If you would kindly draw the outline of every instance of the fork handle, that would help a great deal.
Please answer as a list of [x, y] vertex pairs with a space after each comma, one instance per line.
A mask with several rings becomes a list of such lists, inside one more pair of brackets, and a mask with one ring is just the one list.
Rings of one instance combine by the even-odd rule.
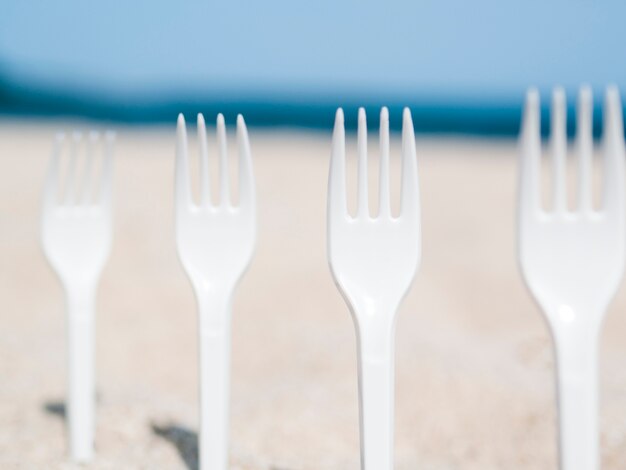
[[599, 331], [595, 328], [580, 329], [580, 325], [568, 325], [555, 335], [557, 368], [557, 380], [559, 415], [560, 463], [561, 470], [597, 470], [599, 466], [598, 392], [598, 371], [597, 373]]
[[69, 376], [68, 387], [67, 418], [71, 458], [75, 461], [86, 462], [92, 460], [94, 449], [95, 407], [94, 364], [94, 317], [95, 312], [94, 305], [95, 289], [82, 287], [69, 288], [66, 294], [67, 298], [68, 317], [67, 321], [69, 349], [68, 354], [68, 368]]
[[231, 307], [230, 296], [223, 296], [205, 292], [198, 295], [199, 317], [200, 410], [199, 457], [199, 470], [227, 470], [228, 466], [229, 444], [229, 414], [231, 325]]
[[384, 327], [374, 328], [370, 325], [359, 328], [359, 369], [361, 452], [361, 470], [391, 470], [393, 466], [394, 428], [394, 327], [392, 323]]

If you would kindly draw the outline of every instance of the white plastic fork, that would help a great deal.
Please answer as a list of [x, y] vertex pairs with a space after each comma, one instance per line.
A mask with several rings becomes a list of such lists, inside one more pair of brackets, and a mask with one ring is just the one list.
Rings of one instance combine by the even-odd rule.
[[181, 113], [178, 117], [175, 183], [175, 214], [177, 251], [182, 264], [195, 290], [199, 313], [200, 413], [199, 454], [200, 470], [226, 470], [228, 463], [228, 421], [229, 407], [231, 303], [235, 288], [251, 261], [256, 240], [256, 214], [255, 187], [248, 135], [243, 116], [237, 117], [237, 135], [239, 151], [239, 205], [232, 206], [229, 191], [228, 163], [224, 118], [220, 113], [217, 118], [217, 137], [220, 165], [219, 204], [212, 204], [210, 197], [207, 142], [204, 118], [200, 113], [197, 118], [200, 153], [200, 203], [195, 205], [192, 197], [188, 161], [188, 151], [185, 121]]
[[[101, 147], [99, 134], [92, 132], [89, 137], [85, 157], [78, 157], [82, 136], [76, 133], [72, 136], [69, 166], [63, 195], [59, 195], [60, 161], [64, 136], [60, 134], [56, 139], [43, 191], [42, 232], [42, 246], [49, 263], [56, 272], [66, 291], [68, 336], [69, 345], [68, 358], [69, 373], [67, 411], [70, 451], [73, 460], [84, 462], [92, 459], [94, 443], [94, 342], [95, 298], [100, 274], [110, 253], [112, 238], [112, 149], [114, 137], [112, 133], [106, 133], [101, 174], [98, 184], [92, 162], [97, 149]], [[85, 158], [84, 172], [82, 178], [75, 174], [78, 158]]]
[[599, 336], [606, 308], [616, 292], [623, 275], [625, 254], [624, 195], [624, 144], [621, 102], [616, 88], [610, 87], [606, 92], [603, 135], [604, 171], [602, 208], [598, 210], [593, 209], [591, 182], [593, 142], [592, 135], [592, 98], [590, 89], [582, 88], [579, 95], [577, 137], [579, 163], [578, 186], [578, 207], [573, 213], [567, 209], [565, 173], [566, 149], [566, 105], [564, 92], [560, 89], [554, 90], [551, 129], [551, 147], [553, 163], [553, 208], [550, 213], [541, 208], [539, 161], [541, 154], [539, 94], [536, 90], [530, 90], [527, 95], [520, 140], [520, 174], [518, 220], [518, 238], [519, 261], [526, 284], [543, 311], [553, 338], [556, 356], [560, 439], [560, 469], [565, 470], [595, 470], [599, 468], [597, 369]]
[[394, 404], [394, 341], [396, 312], [415, 276], [421, 259], [421, 228], [419, 194], [414, 132], [410, 111], [405, 109], [403, 115], [402, 150], [402, 189], [400, 215], [394, 218], [391, 213], [389, 187], [389, 120], [387, 108], [382, 108], [380, 123], [380, 172], [379, 213], [375, 218], [370, 215], [368, 204], [366, 113], [361, 107], [358, 120], [358, 202], [357, 215], [353, 218], [348, 214], [346, 197], [344, 116], [342, 109], [338, 109], [335, 122], [329, 179], [327, 217], [328, 259], [334, 279], [351, 310], [357, 334], [360, 402], [361, 464], [362, 470], [389, 470], [393, 468]]

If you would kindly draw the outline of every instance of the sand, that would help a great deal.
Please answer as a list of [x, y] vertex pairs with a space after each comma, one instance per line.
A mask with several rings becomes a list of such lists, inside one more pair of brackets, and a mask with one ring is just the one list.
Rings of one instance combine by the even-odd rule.
[[[398, 313], [396, 344], [396, 468], [431, 470], [549, 469], [557, 467], [553, 362], [550, 338], [540, 312], [525, 289], [517, 267], [515, 255], [515, 145], [514, 141], [419, 136], [417, 142], [423, 210], [423, 261], [414, 285]], [[330, 133], [250, 130], [258, 191], [259, 239], [252, 266], [236, 292], [233, 309], [231, 468], [257, 470], [358, 470], [359, 444], [355, 335], [349, 311], [333, 283], [326, 260], [325, 235], [326, 184], [330, 143]], [[97, 456], [89, 469], [190, 469], [196, 467], [197, 395], [197, 322], [193, 292], [176, 256], [173, 223], [174, 128], [120, 128], [118, 134], [115, 168], [115, 227], [111, 258], [103, 273], [97, 299]], [[64, 299], [60, 284], [46, 262], [39, 246], [39, 196], [54, 133], [56, 129], [87, 128], [87, 123], [12, 121], [0, 122], [0, 469], [80, 469], [67, 461], [63, 408], [66, 376]], [[626, 292], [622, 289], [608, 311], [601, 350], [601, 413], [603, 469], [626, 469]], [[396, 134], [392, 153], [396, 159], [400, 152]], [[397, 187], [398, 166], [395, 160], [393, 170]]]

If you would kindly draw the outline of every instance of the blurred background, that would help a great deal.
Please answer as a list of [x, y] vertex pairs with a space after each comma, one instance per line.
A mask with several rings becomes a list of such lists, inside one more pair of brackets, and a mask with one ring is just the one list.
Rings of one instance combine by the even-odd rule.
[[327, 128], [335, 107], [412, 107], [418, 130], [508, 134], [516, 134], [523, 93], [531, 85], [545, 92], [560, 84], [572, 93], [583, 82], [600, 91], [608, 82], [625, 85], [626, 72], [619, 46], [625, 41], [621, 20], [626, 12], [623, 2], [613, 0], [600, 4], [587, 0], [539, 2], [500, 2], [496, 0], [430, 2], [330, 0], [303, 3], [285, 0], [218, 2], [196, 0], [184, 2], [153, 1], [61, 2], [3, 0], [0, 21], [0, 109], [7, 114], [82, 116], [125, 122], [171, 122], [178, 112], [243, 113], [252, 124]]
[[[66, 374], [65, 309], [62, 287], [46, 263], [38, 243], [41, 188], [56, 131], [116, 129], [114, 244], [98, 293], [97, 360], [98, 416], [95, 469], [197, 469], [197, 331], [194, 295], [175, 254], [173, 216], [174, 125], [178, 112], [185, 113], [195, 153], [195, 114], [202, 112], [210, 124], [221, 111], [232, 132], [236, 115], [242, 112], [249, 126], [257, 182], [259, 236], [256, 255], [234, 298], [231, 418], [231, 468], [258, 470], [356, 470], [359, 466], [356, 344], [350, 313], [332, 281], [326, 260], [325, 203], [331, 128], [336, 108], [344, 107], [348, 128], [355, 129], [359, 105], [369, 112], [371, 203], [376, 208], [378, 141], [375, 131], [381, 106], [389, 106], [393, 130], [400, 130], [402, 107], [409, 106], [415, 122], [423, 212], [423, 260], [420, 272], [398, 315], [396, 374], [396, 469], [557, 469], [553, 360], [549, 334], [517, 271], [515, 248], [516, 139], [526, 88], [536, 86], [542, 94], [543, 131], [547, 134], [550, 90], [559, 84], [567, 90], [570, 136], [574, 134], [576, 90], [584, 83], [594, 90], [596, 136], [601, 134], [602, 95], [607, 84], [615, 84], [626, 94], [625, 28], [626, 4], [617, 0], [437, 1], [319, 0], [315, 2], [233, 0], [64, 2], [0, 0], [0, 468], [74, 468], [67, 460], [63, 419]], [[607, 316], [602, 346], [601, 407], [603, 469], [626, 469], [626, 293], [621, 289]], [[395, 208], [398, 204], [400, 144], [394, 133], [391, 148]], [[349, 186], [355, 199], [355, 135], [348, 134]], [[601, 183], [601, 170], [596, 170], [596, 191]], [[234, 138], [229, 140], [232, 155], [236, 155]], [[212, 127], [208, 142], [215, 149]]]

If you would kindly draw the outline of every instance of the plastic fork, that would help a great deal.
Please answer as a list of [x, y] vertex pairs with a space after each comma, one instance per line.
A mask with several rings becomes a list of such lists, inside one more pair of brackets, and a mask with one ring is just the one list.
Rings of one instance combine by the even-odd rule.
[[[45, 255], [65, 288], [67, 307], [69, 352], [68, 413], [69, 437], [71, 457], [76, 461], [90, 461], [93, 455], [94, 435], [94, 344], [95, 298], [100, 274], [109, 256], [112, 238], [112, 150], [114, 135], [107, 132], [103, 147], [99, 133], [89, 133], [84, 156], [80, 156], [82, 139], [81, 134], [75, 133], [70, 142], [69, 166], [63, 192], [60, 188], [60, 159], [65, 138], [61, 133], [56, 139], [43, 191], [42, 232], [42, 244]], [[101, 146], [104, 154], [101, 173], [99, 177], [93, 169], [95, 154]], [[84, 159], [85, 163], [82, 176], [77, 174], [78, 159]]]
[[210, 197], [207, 142], [204, 118], [200, 113], [197, 119], [200, 154], [200, 202], [194, 203], [190, 187], [187, 138], [184, 117], [178, 116], [175, 183], [175, 215], [177, 248], [180, 260], [195, 290], [199, 314], [200, 372], [200, 420], [199, 449], [201, 470], [226, 470], [228, 463], [228, 435], [231, 303], [235, 288], [251, 261], [256, 239], [256, 215], [255, 186], [248, 135], [243, 116], [237, 117], [237, 136], [239, 152], [239, 205], [233, 207], [230, 197], [225, 123], [221, 113], [217, 118], [217, 138], [220, 166], [219, 201], [213, 204]]
[[344, 116], [341, 108], [336, 113], [329, 178], [327, 217], [328, 259], [335, 282], [351, 310], [357, 334], [360, 402], [361, 466], [363, 470], [389, 470], [393, 467], [394, 403], [394, 341], [396, 312], [416, 274], [421, 259], [421, 228], [419, 194], [414, 132], [410, 111], [405, 109], [403, 115], [402, 148], [402, 189], [400, 213], [397, 218], [391, 215], [389, 187], [389, 120], [387, 108], [382, 108], [380, 122], [380, 173], [379, 214], [373, 218], [368, 207], [366, 112], [361, 107], [358, 119], [358, 204], [356, 218], [349, 215], [346, 201]]
[[610, 86], [606, 92], [603, 135], [604, 169], [602, 207], [598, 210], [593, 208], [591, 181], [593, 141], [592, 136], [592, 97], [590, 89], [582, 88], [579, 95], [577, 131], [577, 145], [579, 164], [577, 209], [568, 211], [565, 179], [566, 145], [566, 103], [564, 91], [558, 88], [553, 94], [551, 133], [551, 147], [553, 163], [553, 209], [549, 212], [541, 208], [539, 164], [541, 153], [539, 96], [537, 90], [530, 90], [527, 95], [520, 140], [520, 172], [518, 222], [518, 239], [519, 261], [526, 284], [543, 311], [552, 335], [556, 354], [560, 441], [560, 469], [565, 470], [596, 470], [599, 465], [597, 370], [599, 337], [606, 308], [616, 292], [623, 275], [625, 247], [624, 218], [624, 144], [621, 103], [617, 89]]

